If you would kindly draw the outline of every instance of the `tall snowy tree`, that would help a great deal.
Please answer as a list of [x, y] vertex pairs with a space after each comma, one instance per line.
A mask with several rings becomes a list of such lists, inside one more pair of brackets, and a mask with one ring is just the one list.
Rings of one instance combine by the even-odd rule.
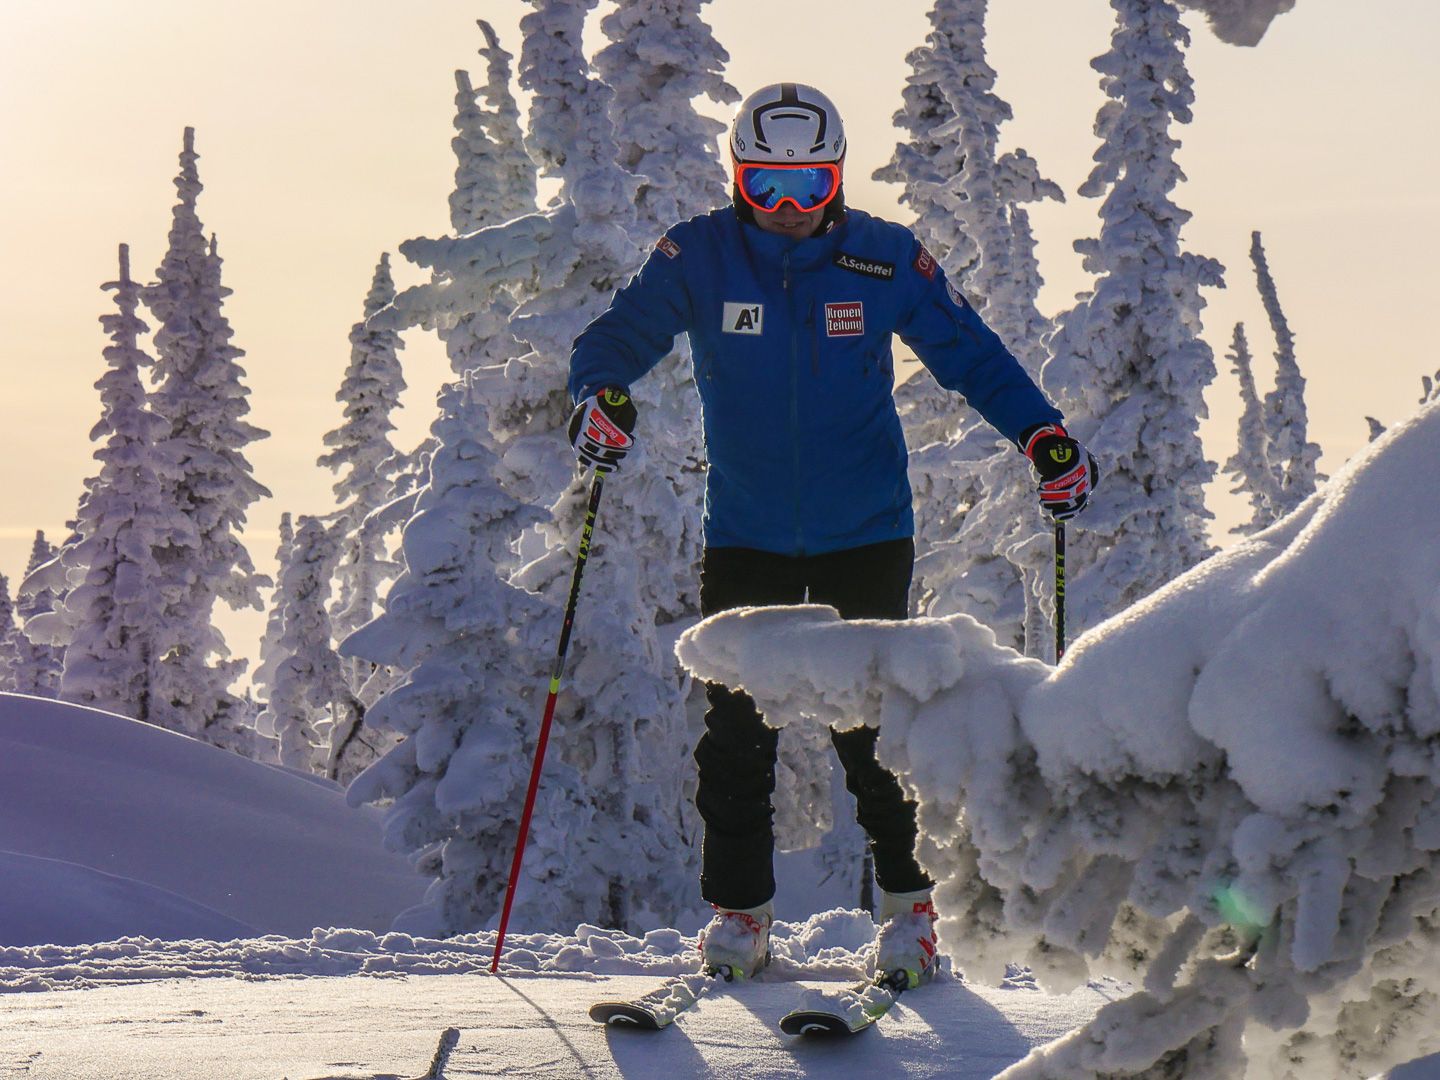
[[1275, 358], [1277, 365], [1275, 388], [1264, 398], [1264, 419], [1268, 440], [1268, 455], [1279, 488], [1274, 512], [1277, 518], [1289, 513], [1315, 491], [1317, 481], [1325, 479], [1315, 471], [1321, 448], [1307, 439], [1307, 413], [1304, 397], [1305, 381], [1296, 359], [1293, 334], [1282, 311], [1259, 231], [1253, 231], [1251, 255], [1260, 294], [1276, 340]]
[[[279, 650], [279, 644], [283, 631], [283, 599], [278, 588], [272, 593], [266, 627], [259, 646], [257, 665], [252, 674], [251, 681], [254, 691], [261, 701], [267, 700], [274, 685], [275, 668], [283, 657]], [[291, 513], [283, 512], [279, 524], [279, 542], [275, 556], [279, 576], [283, 576], [286, 562], [289, 557], [294, 537], [294, 531]], [[273, 737], [274, 731], [261, 732]]]
[[153, 363], [139, 343], [148, 326], [139, 318], [140, 285], [131, 279], [128, 244], [120, 246], [118, 279], [103, 286], [115, 292], [116, 312], [100, 317], [112, 343], [103, 350], [109, 369], [97, 383], [104, 413], [90, 434], [92, 441], [104, 441], [94, 456], [102, 468], [81, 503], [76, 525], [78, 539], [60, 553], [71, 587], [58, 611], [68, 631], [61, 697], [141, 720], [151, 720], [154, 675], [159, 658], [156, 635], [167, 599], [172, 596], [155, 555], [157, 547], [194, 545], [198, 539], [193, 523], [168, 501], [156, 447], [169, 431], [167, 422], [149, 410], [141, 373]]
[[0, 573], [0, 692], [13, 692], [15, 688], [15, 680], [18, 661], [18, 647], [17, 636], [20, 631], [15, 619], [14, 603], [11, 596], [8, 578]]
[[[455, 185], [449, 199], [451, 228], [458, 237], [535, 212], [537, 195], [537, 170], [525, 151], [519, 111], [511, 86], [513, 56], [502, 48], [491, 24], [477, 21], [487, 44], [479, 51], [487, 63], [487, 81], [477, 94], [467, 72], [456, 71], [456, 134], [451, 143], [456, 160]], [[457, 376], [474, 367], [499, 365], [524, 351], [509, 332], [509, 320], [517, 302], [513, 289], [501, 286], [473, 309], [455, 313], [453, 324], [438, 328], [453, 370]]]
[[1184, 177], [1173, 156], [1180, 143], [1171, 133], [1171, 123], [1189, 123], [1194, 94], [1182, 51], [1190, 38], [1172, 0], [1111, 0], [1119, 18], [1109, 51], [1092, 62], [1108, 99], [1097, 115], [1096, 165], [1080, 191], [1086, 197], [1104, 196], [1100, 237], [1075, 242], [1086, 269], [1097, 276], [1093, 290], [1061, 318], [1043, 374], [1045, 388], [1065, 412], [1070, 431], [1094, 450], [1102, 468], [1101, 489], [1072, 531], [1068, 556], [1075, 627], [1087, 627], [1124, 608], [1209, 555], [1203, 485], [1214, 475], [1198, 435], [1199, 420], [1207, 415], [1202, 393], [1216, 373], [1211, 351], [1200, 337], [1203, 286], [1221, 286], [1223, 269], [1216, 261], [1180, 251], [1180, 231], [1191, 215], [1171, 202], [1170, 193]]
[[1237, 451], [1224, 465], [1224, 472], [1236, 480], [1231, 494], [1246, 494], [1251, 508], [1251, 520], [1230, 529], [1233, 534], [1250, 535], [1267, 527], [1275, 521], [1279, 487], [1269, 459], [1269, 448], [1262, 407], [1255, 384], [1252, 360], [1243, 324], [1236, 323], [1231, 348], [1227, 356], [1238, 379], [1243, 411], [1238, 422]]
[[[641, 181], [636, 192], [633, 236], [639, 248], [648, 249], [675, 223], [729, 203], [729, 180], [716, 143], [726, 126], [697, 112], [693, 101], [703, 96], [720, 105], [738, 101], [741, 95], [722, 76], [729, 57], [700, 14], [707, 0], [626, 0], [602, 20], [601, 28], [611, 43], [596, 55], [596, 71], [614, 93], [609, 111], [619, 143], [619, 165]], [[634, 502], [647, 506], [652, 528], [643, 535], [649, 544], [642, 557], [644, 598], [661, 624], [699, 615], [698, 582], [704, 485], [703, 436], [687, 340], [683, 339], [632, 392], [644, 417], [645, 462], [627, 479], [639, 489]]]
[[[367, 325], [369, 319], [393, 301], [396, 292], [390, 272], [388, 254], [382, 254], [364, 303], [363, 318], [350, 329], [351, 358], [336, 398], [344, 407], [344, 423], [323, 437], [329, 452], [320, 456], [318, 464], [343, 474], [332, 487], [340, 505], [335, 523], [342, 548], [336, 573], [339, 591], [333, 612], [334, 634], [341, 639], [374, 618], [382, 586], [399, 570], [388, 557], [384, 532], [364, 527], [367, 517], [389, 501], [394, 476], [389, 471], [399, 460], [389, 434], [396, 429], [391, 417], [406, 386], [397, 353], [404, 345], [397, 331]], [[372, 672], [369, 663], [348, 663], [346, 674], [351, 691], [358, 693]]]
[[267, 708], [260, 716], [257, 727], [277, 737], [280, 763], [295, 769], [335, 776], [330, 766], [332, 729], [344, 723], [341, 715], [360, 711], [350, 691], [333, 644], [332, 624], [327, 608], [331, 590], [331, 581], [339, 554], [340, 528], [333, 533], [318, 518], [302, 515], [295, 529], [292, 543], [283, 563], [275, 594], [282, 625]]
[[[588, 780], [601, 842], [589, 851], [582, 871], [605, 883], [596, 893], [594, 921], [634, 929], [653, 918], [672, 919], [693, 891], [693, 852], [685, 834], [686, 811], [676, 778], [687, 755], [684, 708], [673, 661], [660, 647], [654, 608], [642, 588], [651, 536], [665, 528], [645, 499], [652, 486], [622, 479], [611, 485], [587, 572], [608, 599], [578, 622], [571, 647], [572, 697], [557, 715], [563, 758]], [[558, 447], [565, 446], [560, 428], [569, 413], [565, 385], [571, 343], [582, 327], [607, 306], [612, 294], [640, 264], [640, 252], [632, 241], [638, 180], [621, 170], [609, 115], [610, 89], [590, 76], [579, 46], [581, 27], [594, 0], [534, 0], [535, 11], [525, 17], [520, 84], [534, 92], [528, 143], [533, 157], [563, 181], [562, 194], [574, 209], [576, 260], [564, 284], [521, 307], [514, 324], [518, 335], [533, 346], [527, 362], [555, 388], [559, 417], [549, 436]], [[554, 521], [542, 526], [549, 550], [515, 579], [559, 604], [567, 593], [586, 503], [584, 487], [573, 483], [553, 507]]]
[[[51, 698], [57, 697], [64, 665], [64, 646], [50, 641], [63, 642], [63, 634], [57, 635], [44, 624], [57, 622], [55, 608], [63, 598], [66, 588], [64, 570], [58, 559], [58, 551], [46, 538], [42, 530], [37, 530], [25, 574], [17, 593], [16, 613], [20, 623], [20, 631], [15, 640], [14, 690], [19, 693]], [[37, 620], [37, 633], [26, 632], [31, 620]]]
[[[561, 612], [540, 598], [505, 582], [494, 570], [516, 535], [544, 517], [505, 494], [497, 480], [498, 457], [486, 445], [487, 409], [472, 371], [440, 393], [441, 415], [431, 430], [438, 442], [402, 542], [405, 568], [389, 593], [384, 614], [343, 642], [341, 651], [406, 673], [372, 708], [368, 720], [405, 737], [348, 787], [351, 805], [387, 801], [386, 847], [412, 854], [420, 871], [434, 878], [423, 905], [397, 918], [396, 928], [437, 936], [483, 929], [498, 916], [513, 850]], [[599, 841], [589, 819], [590, 796], [583, 778], [552, 754], [547, 764], [525, 863], [526, 887], [520, 894], [516, 917], [527, 926], [570, 925], [591, 917], [602, 883], [597, 882], [584, 854]]]
[[[996, 74], [985, 56], [986, 0], [937, 0], [930, 14], [932, 29], [925, 45], [908, 55], [912, 70], [895, 123], [911, 134], [876, 177], [905, 183], [903, 198], [917, 213], [917, 232], [1032, 376], [1045, 358], [1041, 342], [1052, 326], [1036, 307], [1042, 283], [1025, 203], [1064, 197], [1060, 187], [1042, 177], [1034, 160], [1022, 150], [999, 153], [1000, 127], [1014, 115], [1009, 104], [994, 93]], [[898, 391], [910, 444], [915, 448], [910, 471], [917, 504], [917, 597], [921, 610], [936, 615], [962, 610], [985, 620], [1009, 641], [1040, 638], [1037, 573], [1044, 560], [1034, 539], [1047, 530], [1035, 507], [1026, 462], [970, 409], [922, 372]]]
[[270, 492], [255, 480], [243, 448], [268, 434], [246, 422], [248, 391], [242, 383], [241, 350], [229, 343], [233, 333], [223, 311], [223, 300], [232, 292], [221, 283], [222, 262], [213, 238], [209, 246], [195, 207], [201, 189], [191, 127], [186, 129], [176, 186], [180, 198], [173, 211], [168, 250], [143, 299], [157, 319], [154, 408], [171, 426], [160, 448], [172, 503], [191, 519], [198, 532], [198, 543], [171, 542], [157, 552], [171, 594], [161, 627], [162, 642], [151, 712], [158, 724], [197, 735], [217, 745], [244, 752], [254, 731], [244, 726], [240, 701], [228, 689], [246, 663], [229, 659], [229, 650], [211, 618], [215, 601], [263, 610], [259, 590], [270, 582], [257, 573], [239, 535], [251, 504]]

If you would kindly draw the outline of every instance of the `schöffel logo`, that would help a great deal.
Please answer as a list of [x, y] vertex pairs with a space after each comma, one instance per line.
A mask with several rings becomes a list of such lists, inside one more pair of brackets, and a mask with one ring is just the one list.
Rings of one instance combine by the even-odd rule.
[[859, 302], [846, 302], [825, 304], [826, 332], [828, 337], [845, 336], [859, 336], [864, 334], [863, 304]]
[[835, 265], [843, 269], [859, 274], [885, 280], [893, 279], [895, 269], [894, 264], [858, 257], [843, 252], [837, 254], [833, 261]]

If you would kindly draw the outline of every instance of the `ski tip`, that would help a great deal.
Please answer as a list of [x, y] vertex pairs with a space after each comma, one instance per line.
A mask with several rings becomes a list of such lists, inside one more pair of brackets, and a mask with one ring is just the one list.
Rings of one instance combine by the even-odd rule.
[[595, 1022], [619, 1029], [655, 1031], [662, 1028], [652, 1014], [632, 1004], [623, 1002], [602, 1002], [594, 1005], [589, 1009], [589, 1016]]
[[802, 1011], [788, 1014], [780, 1020], [780, 1029], [784, 1034], [808, 1037], [828, 1038], [852, 1036], [865, 1028], [854, 1029], [840, 1017], [827, 1013]]

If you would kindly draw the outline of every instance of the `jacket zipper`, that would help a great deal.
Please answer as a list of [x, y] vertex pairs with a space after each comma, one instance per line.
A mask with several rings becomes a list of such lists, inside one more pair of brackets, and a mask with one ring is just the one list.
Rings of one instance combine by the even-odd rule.
[[790, 254], [788, 250], [782, 257], [783, 288], [786, 295], [787, 313], [789, 317], [791, 354], [790, 373], [790, 424], [792, 440], [792, 486], [794, 510], [795, 542], [795, 552], [797, 556], [805, 554], [804, 538], [801, 520], [801, 453], [799, 431], [798, 398], [799, 386], [799, 347], [798, 340], [799, 326], [793, 295], [790, 290]]

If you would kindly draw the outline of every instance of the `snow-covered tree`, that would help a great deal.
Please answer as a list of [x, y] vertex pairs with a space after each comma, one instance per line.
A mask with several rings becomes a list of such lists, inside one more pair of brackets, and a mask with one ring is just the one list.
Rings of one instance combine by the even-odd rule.
[[[722, 76], [729, 57], [700, 15], [707, 0], [626, 0], [602, 20], [601, 28], [611, 43], [595, 55], [596, 71], [615, 94], [609, 109], [619, 145], [619, 164], [640, 181], [636, 194], [633, 236], [638, 246], [647, 250], [671, 225], [730, 202], [728, 174], [718, 152], [717, 139], [726, 126], [696, 111], [693, 101], [703, 96], [720, 105], [738, 101], [741, 95]], [[629, 480], [641, 489], [635, 500], [648, 506], [653, 526], [642, 559], [647, 572], [641, 589], [659, 624], [698, 615], [698, 576], [704, 484], [703, 437], [687, 339], [683, 339], [633, 391], [642, 414], [646, 462]]]
[[94, 456], [102, 468], [81, 503], [76, 524], [77, 540], [60, 553], [71, 588], [57, 610], [67, 630], [65, 664], [60, 697], [149, 722], [156, 666], [159, 660], [156, 634], [170, 592], [156, 557], [156, 548], [173, 544], [193, 545], [197, 539], [193, 523], [170, 502], [155, 449], [170, 429], [165, 419], [149, 411], [141, 373], [153, 363], [139, 341], [148, 328], [138, 315], [141, 286], [130, 277], [129, 246], [121, 244], [118, 278], [103, 287], [115, 292], [116, 312], [100, 317], [112, 343], [103, 352], [109, 368], [97, 383], [104, 413], [90, 434], [93, 441], [104, 440]]
[[[985, 56], [986, 0], [937, 0], [929, 16], [932, 26], [926, 45], [908, 55], [912, 70], [896, 122], [912, 136], [875, 176], [904, 183], [903, 199], [917, 211], [916, 231], [1032, 376], [1037, 375], [1044, 357], [1042, 342], [1052, 325], [1036, 308], [1041, 279], [1025, 203], [1065, 196], [1024, 151], [998, 152], [1000, 127], [1013, 116], [1010, 105], [994, 93], [996, 74]], [[963, 610], [986, 620], [1008, 640], [1039, 639], [1039, 584], [1033, 579], [1046, 561], [1035, 540], [1047, 531], [1035, 505], [1026, 462], [969, 408], [923, 373], [903, 384], [898, 395], [913, 453], [910, 472], [917, 505], [917, 600], [921, 610], [935, 615]]]
[[332, 750], [331, 729], [339, 726], [338, 717], [357, 708], [334, 649], [331, 619], [327, 608], [331, 591], [331, 579], [339, 556], [338, 529], [332, 534], [318, 517], [302, 516], [295, 527], [292, 544], [284, 559], [275, 595], [282, 625], [267, 707], [256, 725], [277, 737], [280, 763], [291, 768], [334, 776], [327, 764]]
[[1100, 491], [1072, 531], [1067, 555], [1076, 628], [1088, 626], [1132, 603], [1209, 555], [1203, 485], [1214, 475], [1197, 433], [1200, 419], [1207, 415], [1202, 393], [1216, 373], [1211, 351], [1200, 337], [1203, 286], [1221, 286], [1223, 269], [1216, 261], [1181, 251], [1180, 231], [1191, 215], [1173, 203], [1169, 194], [1184, 177], [1174, 158], [1178, 144], [1170, 125], [1190, 122], [1193, 90], [1182, 52], [1189, 38], [1172, 0], [1111, 0], [1119, 18], [1109, 51], [1092, 62], [1108, 100], [1097, 115], [1095, 166], [1080, 192], [1089, 198], [1104, 195], [1100, 236], [1075, 242], [1086, 269], [1097, 276], [1093, 290], [1061, 318], [1043, 374], [1044, 386], [1065, 412], [1071, 432], [1094, 451], [1102, 471]]
[[1251, 253], [1260, 294], [1276, 340], [1275, 358], [1277, 365], [1275, 387], [1264, 399], [1264, 423], [1268, 438], [1268, 455], [1278, 488], [1274, 516], [1284, 516], [1315, 492], [1317, 481], [1325, 479], [1315, 471], [1321, 448], [1307, 439], [1307, 413], [1304, 397], [1305, 380], [1299, 369], [1295, 353], [1294, 336], [1282, 311], [1259, 231], [1253, 231]]
[[[58, 550], [46, 539], [43, 530], [37, 530], [25, 574], [17, 591], [16, 613], [21, 628], [15, 639], [14, 690], [19, 693], [52, 698], [57, 697], [64, 665], [64, 645], [48, 642], [65, 640], [63, 635], [57, 636], [44, 625], [56, 621], [55, 609], [67, 589], [63, 566], [58, 561]], [[32, 619], [37, 620], [38, 633], [33, 636], [25, 629]]]
[[[516, 534], [538, 522], [544, 515], [506, 495], [496, 480], [497, 458], [486, 444], [487, 409], [472, 371], [440, 393], [441, 415], [431, 430], [438, 442], [402, 542], [405, 568], [389, 593], [383, 614], [342, 643], [342, 653], [403, 671], [405, 676], [371, 708], [366, 720], [405, 737], [348, 787], [351, 805], [393, 800], [385, 823], [386, 845], [413, 854], [421, 871], [435, 878], [422, 907], [400, 916], [395, 927], [436, 936], [482, 929], [499, 915], [529, 774], [560, 617], [559, 610], [494, 573]], [[560, 761], [553, 741], [525, 859], [526, 889], [521, 892], [516, 917], [529, 926], [567, 925], [591, 917], [603, 892], [586, 855], [600, 841], [589, 819], [591, 796], [583, 777]]]
[[0, 692], [11, 692], [15, 690], [15, 679], [18, 660], [17, 639], [20, 630], [15, 618], [14, 603], [11, 596], [8, 578], [0, 573]]
[[[672, 919], [693, 890], [693, 851], [685, 834], [686, 811], [677, 779], [688, 756], [684, 707], [673, 659], [660, 648], [653, 597], [644, 594], [656, 537], [675, 537], [674, 522], [662, 520], [674, 505], [655, 505], [658, 482], [639, 462], [609, 488], [587, 573], [604, 604], [595, 604], [577, 624], [571, 646], [573, 693], [568, 709], [557, 712], [563, 758], [586, 778], [596, 815], [594, 829], [603, 839], [575, 869], [604, 883], [596, 892], [595, 922], [633, 928], [653, 918]], [[589, 76], [579, 45], [581, 26], [593, 0], [535, 0], [535, 11], [525, 17], [520, 84], [534, 92], [528, 142], [533, 157], [563, 180], [562, 195], [575, 212], [575, 262], [564, 283], [520, 307], [513, 325], [533, 349], [523, 361], [549, 382], [556, 421], [548, 436], [563, 453], [568, 452], [560, 428], [570, 411], [565, 387], [571, 343], [580, 330], [608, 305], [612, 293], [640, 264], [640, 252], [627, 233], [634, 231], [636, 180], [616, 165], [617, 149], [608, 113], [610, 89]], [[522, 571], [515, 581], [561, 604], [566, 597], [586, 506], [584, 487], [573, 483], [553, 506], [554, 521], [541, 526], [549, 551]]]
[[156, 318], [153, 409], [170, 423], [160, 449], [172, 503], [190, 518], [198, 533], [198, 543], [172, 541], [156, 553], [167, 579], [167, 605], [161, 628], [161, 653], [151, 711], [156, 722], [242, 752], [253, 732], [241, 722], [239, 700], [227, 689], [246, 664], [229, 658], [229, 649], [210, 617], [216, 601], [263, 610], [259, 590], [270, 582], [257, 573], [239, 535], [251, 504], [270, 492], [255, 480], [243, 448], [268, 434], [246, 422], [248, 389], [242, 383], [241, 351], [229, 342], [233, 335], [222, 304], [231, 291], [221, 283], [222, 261], [213, 237], [208, 245], [195, 207], [201, 189], [191, 127], [186, 129], [176, 186], [180, 198], [173, 211], [168, 250], [143, 299]]
[[[399, 460], [389, 434], [396, 429], [390, 415], [400, 404], [400, 396], [406, 386], [397, 353], [404, 345], [396, 330], [367, 326], [367, 321], [395, 298], [395, 288], [390, 274], [388, 254], [382, 254], [364, 303], [363, 318], [350, 329], [351, 358], [336, 398], [344, 407], [344, 423], [324, 436], [325, 446], [332, 448], [318, 459], [320, 465], [342, 474], [333, 487], [340, 508], [335, 523], [342, 554], [336, 572], [339, 594], [333, 606], [333, 630], [339, 640], [374, 618], [382, 587], [399, 570], [388, 557], [385, 532], [364, 528], [367, 517], [388, 502], [394, 479], [388, 470]], [[368, 662], [347, 663], [346, 677], [352, 692], [358, 693], [372, 671]]]
[[[456, 160], [455, 185], [449, 199], [451, 228], [458, 237], [535, 212], [537, 195], [537, 170], [525, 151], [519, 111], [511, 86], [513, 56], [502, 48], [489, 22], [477, 21], [487, 44], [479, 51], [487, 62], [487, 81], [477, 94], [468, 73], [456, 70], [456, 134], [451, 143]], [[453, 324], [438, 328], [453, 370], [457, 376], [474, 367], [499, 365], [524, 351], [509, 331], [508, 322], [518, 300], [513, 290], [502, 286], [474, 310], [455, 311]]]
[[[264, 633], [259, 646], [257, 665], [252, 674], [251, 681], [255, 693], [261, 701], [267, 700], [274, 685], [275, 668], [283, 656], [278, 647], [283, 631], [283, 599], [277, 587], [272, 594]], [[294, 531], [291, 513], [283, 512], [279, 522], [279, 542], [275, 556], [275, 563], [278, 568], [277, 576], [283, 576], [285, 564], [291, 551], [294, 537]], [[274, 731], [261, 732], [268, 736], [274, 736]]]
[[1242, 413], [1238, 422], [1237, 451], [1224, 465], [1224, 471], [1236, 481], [1231, 493], [1247, 495], [1252, 511], [1250, 521], [1231, 528], [1231, 532], [1241, 535], [1251, 535], [1269, 526], [1276, 518], [1276, 503], [1279, 493], [1278, 484], [1270, 463], [1263, 413], [1253, 374], [1252, 358], [1242, 323], [1236, 323], [1231, 348], [1227, 356], [1238, 379], [1242, 405]]

